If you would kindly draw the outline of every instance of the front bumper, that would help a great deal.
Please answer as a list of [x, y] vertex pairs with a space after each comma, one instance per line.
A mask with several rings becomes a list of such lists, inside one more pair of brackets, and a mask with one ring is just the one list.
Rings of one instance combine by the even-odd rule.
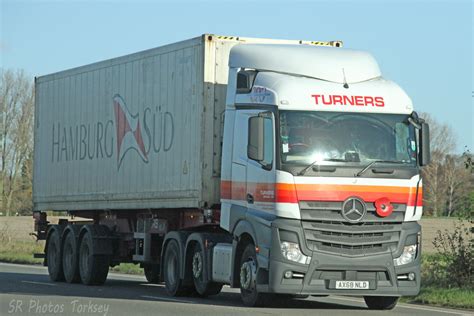
[[[394, 266], [393, 259], [401, 253], [404, 246], [413, 243], [413, 239], [420, 231], [420, 226], [414, 222], [402, 223], [397, 250], [378, 254], [350, 256], [309, 249], [306, 244], [303, 230], [299, 221], [285, 220], [276, 220], [272, 226], [272, 247], [270, 254], [268, 277], [268, 292], [275, 293], [319, 295], [337, 294], [343, 295], [400, 296], [409, 296], [418, 294], [420, 289], [420, 269], [421, 245], [418, 245], [418, 253], [416, 258], [412, 263], [400, 266]], [[303, 253], [312, 258], [309, 265], [294, 263], [284, 258], [281, 254], [279, 246], [282, 231], [296, 234]], [[336, 289], [335, 285], [337, 280], [356, 281], [369, 281], [369, 289], [360, 290]], [[412, 281], [406, 280], [399, 280], [397, 276], [406, 275], [413, 272], [416, 278]], [[284, 277], [286, 271], [292, 271], [295, 277], [289, 278]]]

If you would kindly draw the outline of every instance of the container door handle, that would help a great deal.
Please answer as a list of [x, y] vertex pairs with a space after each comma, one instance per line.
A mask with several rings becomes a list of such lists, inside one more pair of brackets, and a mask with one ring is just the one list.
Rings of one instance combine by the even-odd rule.
[[248, 193], [246, 197], [247, 197], [247, 201], [249, 204], [253, 204], [254, 203], [254, 199], [253, 195], [252, 195]]

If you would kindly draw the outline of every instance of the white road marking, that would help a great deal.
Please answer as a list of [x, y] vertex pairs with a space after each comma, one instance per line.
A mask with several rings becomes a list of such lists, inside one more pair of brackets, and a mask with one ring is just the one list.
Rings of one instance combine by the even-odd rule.
[[[415, 309], [428, 311], [444, 313], [454, 315], [472, 315], [472, 313], [455, 310], [449, 309], [451, 310], [426, 307], [413, 304], [400, 304], [400, 303], [396, 305], [399, 307], [411, 309]], [[364, 303], [364, 301], [363, 300], [353, 299], [345, 297], [340, 297], [330, 296], [329, 298], [340, 300], [355, 302], [360, 303]]]
[[139, 297], [153, 299], [164, 301], [169, 301], [183, 303], [189, 303], [193, 304], [196, 302], [191, 301], [176, 299], [163, 297], [151, 296], [145, 295], [143, 295]]
[[41, 282], [29, 281], [20, 281], [23, 283], [35, 284], [42, 285], [52, 286], [56, 286], [56, 284], [50, 283]]

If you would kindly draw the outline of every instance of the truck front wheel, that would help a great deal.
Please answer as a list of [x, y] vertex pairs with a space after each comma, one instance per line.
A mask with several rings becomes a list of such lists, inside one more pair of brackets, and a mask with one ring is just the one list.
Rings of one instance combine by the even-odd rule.
[[192, 289], [188, 287], [183, 285], [183, 281], [180, 277], [180, 270], [181, 264], [185, 263], [180, 261], [181, 256], [182, 257], [179, 253], [179, 247], [177, 241], [172, 238], [167, 244], [164, 256], [163, 273], [163, 277], [165, 282], [165, 286], [167, 293], [171, 296], [181, 296], [186, 295], [192, 292]]
[[196, 291], [200, 296], [205, 297], [211, 295], [215, 295], [219, 294], [224, 284], [212, 282], [212, 280], [206, 279], [204, 276], [205, 263], [204, 256], [204, 252], [201, 246], [198, 241], [193, 247], [192, 262], [193, 280], [195, 287]]
[[83, 237], [81, 241], [79, 253], [79, 272], [82, 283], [88, 285], [100, 285], [104, 283], [107, 278], [109, 267], [109, 257], [105, 255], [95, 255], [92, 253], [93, 245], [93, 241], [92, 237], [90, 233], [86, 233]]
[[396, 305], [398, 301], [399, 297], [393, 297], [373, 296], [364, 296], [364, 299], [369, 309], [378, 310], [389, 310], [393, 309]]
[[48, 239], [47, 246], [47, 260], [48, 272], [51, 280], [56, 282], [59, 281], [64, 281], [64, 276], [62, 266], [61, 248], [59, 234], [57, 231], [53, 231]]
[[76, 239], [73, 232], [71, 230], [66, 236], [64, 240], [62, 263], [64, 274], [65, 280], [69, 283], [77, 283], [80, 279], [78, 265], [78, 252]]
[[244, 250], [241, 257], [240, 266], [240, 286], [241, 298], [244, 304], [245, 305], [251, 307], [259, 306], [263, 306], [267, 296], [266, 294], [257, 292], [256, 284], [256, 278], [258, 266], [256, 255], [255, 246], [251, 243], [249, 243]]

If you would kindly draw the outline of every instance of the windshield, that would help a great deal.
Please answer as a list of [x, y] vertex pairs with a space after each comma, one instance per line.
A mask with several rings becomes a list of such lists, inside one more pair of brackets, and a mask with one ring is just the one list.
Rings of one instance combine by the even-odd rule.
[[416, 166], [416, 143], [414, 127], [407, 122], [408, 115], [389, 114], [352, 113], [301, 111], [280, 111], [281, 158], [281, 162], [285, 164], [293, 164], [306, 165], [315, 162], [322, 164], [332, 161], [358, 166], [362, 166], [374, 161], [403, 164]]

